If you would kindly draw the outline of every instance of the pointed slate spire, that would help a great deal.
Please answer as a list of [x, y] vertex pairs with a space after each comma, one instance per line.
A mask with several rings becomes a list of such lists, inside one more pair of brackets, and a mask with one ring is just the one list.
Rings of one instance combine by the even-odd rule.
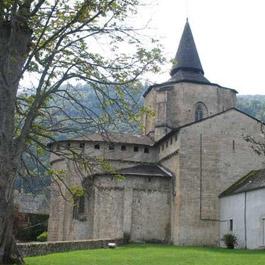
[[181, 80], [196, 81], [205, 82], [209, 82], [204, 76], [204, 72], [200, 60], [196, 47], [188, 20], [187, 19], [181, 39], [179, 45], [177, 53], [175, 58], [175, 62], [172, 69], [170, 73], [172, 78], [173, 79], [178, 81]]

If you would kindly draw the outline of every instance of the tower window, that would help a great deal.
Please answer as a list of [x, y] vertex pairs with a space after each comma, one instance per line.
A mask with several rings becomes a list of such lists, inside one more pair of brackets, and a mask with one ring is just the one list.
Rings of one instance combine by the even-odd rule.
[[199, 121], [201, 120], [207, 116], [207, 109], [205, 105], [203, 104], [205, 103], [200, 102], [196, 104], [195, 109], [195, 121]]
[[195, 116], [195, 121], [199, 121], [199, 120], [203, 119], [203, 109], [201, 105], [198, 105], [196, 109]]
[[109, 150], [114, 150], [114, 145], [112, 144], [109, 145]]
[[85, 147], [85, 143], [80, 143], [79, 146], [80, 148], [84, 148]]
[[147, 147], [144, 148], [144, 153], [149, 153], [149, 148]]

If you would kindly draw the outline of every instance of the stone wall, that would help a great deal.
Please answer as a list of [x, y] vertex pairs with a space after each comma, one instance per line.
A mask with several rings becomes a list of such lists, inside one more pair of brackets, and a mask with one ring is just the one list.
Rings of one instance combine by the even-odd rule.
[[236, 94], [234, 90], [224, 88], [214, 85], [209, 85], [195, 84], [183, 82], [175, 84], [174, 88], [168, 91], [167, 114], [167, 122], [168, 126], [175, 128], [195, 121], [195, 107], [198, 102], [202, 102], [206, 106], [207, 110], [207, 115], [204, 115], [204, 117], [211, 116], [215, 114], [231, 108], [235, 107], [236, 101]]
[[100, 177], [95, 180], [96, 194], [95, 200], [94, 217], [94, 238], [99, 238], [105, 236], [113, 237], [115, 235], [121, 236], [125, 233], [129, 234], [131, 240], [136, 241], [140, 240], [145, 241], [169, 241], [170, 235], [170, 209], [171, 187], [171, 179], [166, 177], [144, 176], [128, 176], [123, 180], [116, 180], [110, 177]]
[[258, 139], [262, 139], [259, 122], [235, 110], [230, 110], [225, 113], [191, 125], [180, 130], [180, 134], [179, 167], [180, 167], [179, 178], [176, 182], [176, 189], [179, 190], [178, 203], [179, 207], [176, 216], [175, 226], [179, 227], [178, 232], [174, 237], [174, 244], [193, 245], [219, 245], [219, 222], [220, 218], [219, 213], [220, 206], [219, 204], [218, 195], [240, 178], [245, 175], [251, 170], [256, 169], [264, 168], [264, 157], [257, 155], [252, 149], [249, 143], [244, 140], [244, 136], [250, 135]]
[[[94, 180], [93, 187], [85, 201], [85, 212], [83, 218], [73, 219], [73, 204], [64, 200], [61, 196], [54, 197], [54, 203], [61, 209], [51, 207], [51, 213], [49, 223], [49, 240], [77, 240], [82, 239], [123, 237], [125, 234], [129, 235], [131, 240], [160, 241], [170, 241], [170, 219], [171, 179], [168, 177], [142, 176], [132, 176], [130, 175], [121, 180], [111, 176], [97, 176]], [[73, 173], [71, 180], [75, 179]]]
[[20, 252], [23, 256], [37, 256], [44, 255], [52, 253], [61, 252], [90, 249], [97, 248], [103, 248], [108, 246], [108, 243], [115, 243], [119, 245], [123, 244], [123, 239], [116, 238], [118, 239], [101, 239], [73, 241], [68, 241], [46, 242], [40, 242], [22, 243], [18, 243], [17, 245]]
[[[97, 172], [99, 171], [96, 161], [92, 164], [93, 160], [91, 158], [95, 159], [95, 157], [102, 158], [111, 162], [114, 167], [119, 168], [123, 168], [135, 165], [135, 164], [144, 162], [148, 163], [152, 162], [156, 160], [157, 152], [156, 148], [152, 145], [150, 145], [150, 139], [149, 142], [145, 144], [119, 143], [97, 142], [92, 142], [84, 141], [76, 142], [71, 142], [71, 149], [78, 153], [79, 151], [85, 157], [90, 158], [91, 163], [90, 165], [91, 169]], [[50, 159], [51, 164], [62, 163], [62, 158], [58, 154], [61, 152], [64, 156], [71, 155], [71, 153], [68, 149], [67, 145], [68, 143], [63, 142], [56, 144], [53, 148], [60, 146], [60, 151], [56, 154], [52, 153]], [[86, 146], [80, 148], [80, 143], [81, 142]], [[144, 151], [148, 148], [147, 152]], [[112, 147], [110, 150], [110, 146]], [[137, 147], [137, 149], [134, 148]]]
[[180, 82], [172, 85], [164, 84], [153, 88], [145, 97], [145, 106], [147, 106], [154, 111], [155, 115], [149, 115], [148, 118], [144, 117], [143, 119], [145, 127], [145, 133], [147, 134], [151, 131], [155, 131], [155, 140], [158, 140], [167, 133], [168, 133], [170, 128], [175, 128], [194, 121], [195, 119], [195, 107], [198, 102], [202, 102], [206, 106], [207, 112], [204, 117], [213, 115], [236, 106], [236, 93], [234, 90], [225, 88], [212, 84], [213, 85], [198, 84], [186, 82]]

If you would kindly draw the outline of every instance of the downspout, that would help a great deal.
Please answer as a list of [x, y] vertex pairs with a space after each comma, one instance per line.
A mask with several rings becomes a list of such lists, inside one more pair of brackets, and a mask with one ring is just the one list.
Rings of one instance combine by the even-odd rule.
[[200, 134], [200, 157], [199, 162], [200, 164], [199, 169], [200, 185], [200, 220], [202, 220], [202, 187], [203, 189], [202, 184], [202, 134]]
[[245, 249], [247, 249], [247, 220], [246, 215], [247, 207], [246, 209], [247, 205], [247, 192], [245, 192], [244, 195], [244, 232], [245, 238], [244, 236], [245, 245]]

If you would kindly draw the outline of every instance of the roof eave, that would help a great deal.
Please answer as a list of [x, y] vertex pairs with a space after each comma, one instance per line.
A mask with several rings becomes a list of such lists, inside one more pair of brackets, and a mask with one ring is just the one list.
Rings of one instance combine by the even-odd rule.
[[182, 79], [184, 80], [174, 81], [170, 81], [158, 84], [150, 85], [152, 86], [148, 87], [146, 91], [144, 92], [143, 97], [146, 97], [152, 89], [158, 87], [162, 86], [171, 85], [179, 83], [190, 83], [197, 84], [208, 85], [217, 86], [217, 87], [230, 90], [237, 94], [238, 94], [238, 91], [234, 89], [226, 87], [224, 87], [216, 83], [206, 82], [190, 80], [186, 80]]

